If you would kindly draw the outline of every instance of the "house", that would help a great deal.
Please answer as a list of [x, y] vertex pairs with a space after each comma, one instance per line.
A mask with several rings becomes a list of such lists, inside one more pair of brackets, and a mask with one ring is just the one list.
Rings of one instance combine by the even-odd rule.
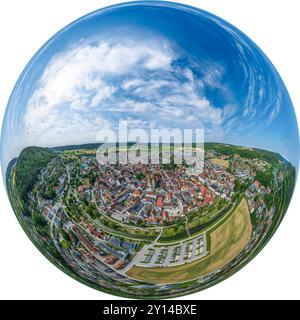
[[254, 181], [253, 185], [254, 183], [254, 185], [257, 189], [260, 188], [260, 184], [259, 181], [255, 180], [257, 181]]
[[213, 201], [213, 200], [212, 196], [209, 196], [205, 198], [204, 203], [207, 204], [211, 205]]
[[162, 196], [158, 196], [156, 202], [156, 206], [160, 208], [160, 210], [163, 206], [163, 197]]
[[163, 220], [168, 220], [168, 215], [167, 211], [163, 211], [162, 216]]
[[205, 198], [206, 197], [207, 189], [206, 187], [201, 185], [200, 187], [200, 191], [203, 198]]
[[78, 187], [78, 192], [80, 193], [84, 192], [90, 188], [90, 185], [82, 185]]

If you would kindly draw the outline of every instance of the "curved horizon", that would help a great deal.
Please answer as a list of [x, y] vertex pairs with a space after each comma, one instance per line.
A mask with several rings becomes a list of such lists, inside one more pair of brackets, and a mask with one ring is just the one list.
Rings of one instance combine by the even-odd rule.
[[299, 161], [299, 136], [296, 118], [289, 95], [278, 73], [268, 59], [248, 37], [224, 20], [200, 9], [174, 3], [141, 1], [117, 5], [118, 13], [114, 12], [115, 5], [92, 13], [77, 20], [57, 33], [39, 50], [23, 71], [10, 98], [3, 122], [1, 138], [1, 163], [4, 171], [11, 159], [17, 156], [23, 148], [29, 145], [48, 147], [95, 142], [97, 130], [103, 128], [113, 128], [120, 119], [127, 119], [133, 128], [169, 128], [200, 127], [204, 129], [206, 140], [260, 148], [279, 153], [297, 168]]

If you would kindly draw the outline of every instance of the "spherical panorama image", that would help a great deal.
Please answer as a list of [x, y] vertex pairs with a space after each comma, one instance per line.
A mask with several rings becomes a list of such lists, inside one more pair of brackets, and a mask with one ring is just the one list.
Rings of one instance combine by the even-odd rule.
[[135, 298], [169, 298], [199, 291], [226, 279], [245, 265], [263, 248], [276, 230], [286, 212], [294, 190], [299, 160], [299, 136], [295, 114], [289, 95], [278, 73], [265, 55], [247, 36], [225, 21], [207, 12], [181, 4], [156, 1], [139, 1], [112, 6], [89, 14], [70, 24], [49, 40], [34, 56], [21, 75], [11, 95], [3, 122], [1, 144], [1, 165], [9, 198], [17, 219], [32, 242], [51, 262], [71, 277], [93, 288], [120, 296]]

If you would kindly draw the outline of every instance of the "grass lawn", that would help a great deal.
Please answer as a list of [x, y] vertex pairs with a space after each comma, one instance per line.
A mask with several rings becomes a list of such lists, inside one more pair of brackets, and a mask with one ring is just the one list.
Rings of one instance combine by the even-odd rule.
[[186, 231], [186, 227], [185, 223], [182, 222], [182, 223], [172, 226], [163, 229], [163, 231], [161, 237], [159, 238], [159, 242], [167, 242], [178, 241], [186, 239], [188, 236], [187, 232]]

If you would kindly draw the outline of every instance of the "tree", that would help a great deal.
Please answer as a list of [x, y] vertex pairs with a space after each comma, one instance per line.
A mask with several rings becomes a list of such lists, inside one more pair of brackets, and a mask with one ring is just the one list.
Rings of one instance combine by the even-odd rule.
[[47, 224], [47, 222], [45, 218], [37, 211], [33, 211], [32, 216], [32, 220], [34, 225], [37, 226], [45, 227]]

